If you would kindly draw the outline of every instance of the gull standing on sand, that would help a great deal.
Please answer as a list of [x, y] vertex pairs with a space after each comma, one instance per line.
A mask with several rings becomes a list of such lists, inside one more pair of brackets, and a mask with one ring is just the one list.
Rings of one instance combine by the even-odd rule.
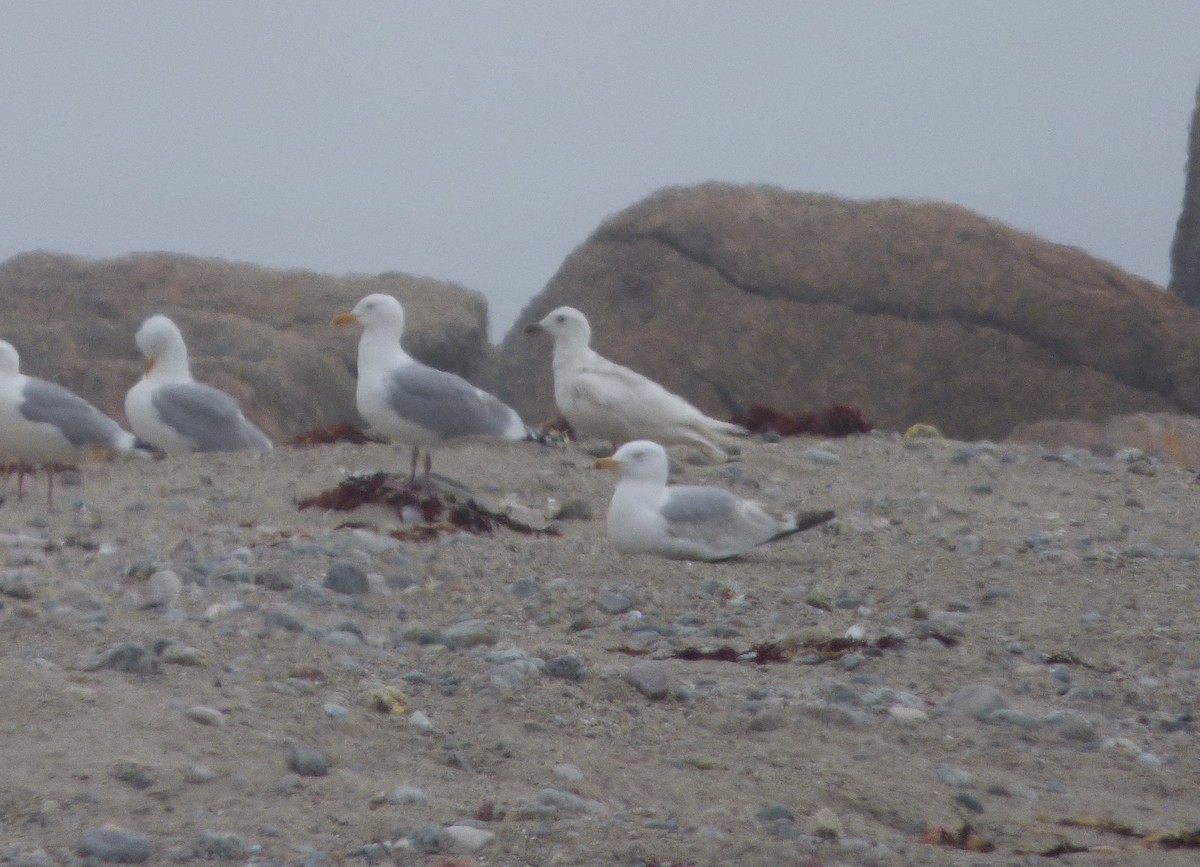
[[718, 436], [745, 436], [749, 432], [741, 426], [709, 417], [682, 398], [635, 371], [605, 359], [589, 347], [591, 329], [584, 314], [572, 307], [559, 307], [537, 323], [527, 327], [526, 332], [545, 331], [554, 338], [553, 371], [555, 400], [559, 410], [571, 425], [580, 432], [609, 440], [615, 445], [639, 438], [650, 439], [665, 445], [697, 445], [718, 461], [729, 457], [712, 439]]
[[233, 397], [219, 389], [194, 381], [190, 372], [187, 349], [180, 330], [171, 319], [159, 313], [145, 320], [135, 335], [135, 341], [146, 360], [146, 373], [127, 393], [125, 403], [126, 414], [135, 433], [154, 446], [170, 454], [235, 451], [269, 452], [273, 444], [262, 431], [245, 418]]
[[425, 487], [428, 492], [432, 446], [483, 439], [516, 441], [536, 438], [513, 409], [490, 394], [479, 389], [457, 375], [424, 365], [411, 357], [400, 344], [406, 318], [400, 301], [389, 295], [378, 293], [365, 296], [350, 312], [337, 315], [332, 321], [339, 325], [357, 322], [364, 328], [359, 342], [356, 399], [357, 410], [375, 433], [413, 445], [410, 483], [415, 483], [419, 449], [425, 447]]
[[119, 424], [82, 398], [58, 384], [20, 373], [19, 354], [10, 342], [0, 340], [0, 459], [17, 462], [19, 498], [23, 493], [23, 478], [26, 464], [46, 464], [49, 473], [48, 502], [52, 504], [54, 464], [122, 454], [145, 454], [138, 450], [144, 446], [130, 433], [122, 429]]
[[644, 439], [624, 444], [612, 457], [598, 459], [595, 466], [620, 470], [621, 478], [615, 489], [607, 517], [607, 538], [621, 553], [657, 555], [671, 559], [718, 561], [735, 557], [757, 546], [784, 538], [833, 516], [826, 512], [801, 525], [790, 514], [778, 519], [768, 514], [758, 503], [740, 498], [725, 489], [707, 486], [668, 486], [668, 455], [661, 445]]

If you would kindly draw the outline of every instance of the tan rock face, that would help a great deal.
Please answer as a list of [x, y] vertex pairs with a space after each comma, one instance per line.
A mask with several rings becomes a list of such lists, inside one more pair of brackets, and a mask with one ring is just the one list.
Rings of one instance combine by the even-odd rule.
[[141, 374], [141, 360], [132, 338], [143, 318], [159, 311], [176, 319], [188, 344], [194, 377], [234, 394], [247, 414], [279, 443], [304, 431], [357, 417], [354, 405], [354, 373], [359, 329], [331, 326], [330, 319], [373, 291], [394, 294], [405, 303], [410, 325], [404, 342], [410, 353], [434, 365], [472, 378], [488, 354], [486, 305], [480, 295], [450, 284], [397, 274], [339, 278], [302, 271], [276, 271], [247, 264], [155, 253], [98, 261], [41, 252], [20, 255], [0, 264], [0, 300], [6, 312], [0, 336], [13, 342], [21, 354], [23, 372], [60, 382], [124, 423], [123, 395]]
[[951, 205], [894, 200], [858, 202], [768, 188], [711, 184], [664, 190], [608, 219], [566, 261], [545, 290], [530, 303], [502, 344], [489, 384], [532, 421], [553, 416], [549, 341], [521, 331], [557, 306], [569, 303], [589, 315], [596, 350], [657, 380], [717, 417], [726, 418], [756, 402], [795, 412], [843, 403], [858, 407], [878, 426], [900, 430], [915, 422], [931, 422], [955, 438], [1001, 437], [1022, 422], [1048, 417], [1098, 418], [1138, 411], [1200, 411], [1200, 314], [1156, 286], [1073, 248], [1055, 245]]

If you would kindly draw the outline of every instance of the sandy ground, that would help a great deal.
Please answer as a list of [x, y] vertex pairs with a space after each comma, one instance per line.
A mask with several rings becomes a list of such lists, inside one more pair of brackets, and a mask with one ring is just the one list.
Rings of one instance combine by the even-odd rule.
[[[35, 864], [79, 863], [81, 837], [110, 823], [149, 843], [149, 864], [218, 858], [253, 864], [971, 864], [1048, 863], [1036, 855], [1064, 842], [1094, 850], [1067, 859], [1084, 865], [1197, 864], [1200, 849], [1163, 850], [1135, 835], [1200, 829], [1200, 757], [1193, 719], [1200, 680], [1200, 557], [1195, 474], [1173, 467], [1017, 446], [984, 448], [875, 435], [832, 441], [748, 442], [737, 464], [683, 467], [681, 481], [725, 485], [776, 510], [834, 508], [836, 521], [724, 565], [622, 557], [605, 542], [603, 516], [615, 480], [577, 446], [475, 446], [435, 454], [435, 468], [531, 521], [571, 501], [593, 517], [553, 522], [562, 535], [461, 535], [389, 548], [386, 537], [338, 526], [350, 519], [387, 532], [398, 524], [379, 508], [340, 513], [296, 509], [296, 502], [358, 471], [407, 467], [406, 452], [382, 445], [280, 448], [266, 457], [219, 456], [93, 465], [47, 509], [43, 476], [18, 500], [11, 480], [0, 513], [0, 690], [0, 862]], [[945, 706], [960, 687], [994, 687], [1005, 712], [979, 720]], [[771, 642], [787, 658], [770, 663], [678, 659], [686, 648], [747, 650]], [[320, 589], [331, 564], [350, 561], [368, 573], [371, 592], [353, 597]], [[117, 642], [137, 642], [149, 651], [144, 669], [93, 668], [98, 655]], [[149, 609], [147, 574], [168, 567], [185, 579], [178, 600]], [[860, 625], [865, 643], [849, 655], [822, 661], [812, 645]], [[287, 758], [293, 746], [318, 748], [330, 765], [321, 776], [294, 775]], [[967, 824], [994, 849], [975, 852], [925, 840]], [[437, 828], [464, 823], [495, 835], [456, 843]], [[1083, 816], [1125, 823], [1129, 832], [1060, 824]], [[370, 704], [382, 686], [403, 698], [390, 714]], [[804, 455], [813, 446], [838, 454], [841, 463], [825, 465]], [[540, 668], [567, 659], [566, 678]]]

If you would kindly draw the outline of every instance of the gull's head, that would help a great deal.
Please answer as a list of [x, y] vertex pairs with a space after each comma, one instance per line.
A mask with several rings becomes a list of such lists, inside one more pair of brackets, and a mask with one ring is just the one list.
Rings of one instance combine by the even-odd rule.
[[19, 354], [13, 345], [7, 341], [0, 340], [0, 374], [15, 375], [19, 373]]
[[525, 332], [535, 332], [542, 331], [551, 335], [558, 342], [587, 345], [590, 340], [590, 326], [584, 314], [575, 308], [564, 306], [553, 310], [538, 323], [528, 326]]
[[624, 479], [656, 482], [666, 485], [669, 468], [668, 456], [665, 448], [657, 443], [647, 440], [637, 440], [624, 444], [609, 458], [603, 458], [596, 461], [595, 465], [600, 468], [612, 468], [619, 469]]
[[135, 334], [135, 342], [145, 359], [147, 372], [153, 368], [156, 363], [171, 353], [182, 353], [186, 360], [186, 349], [181, 332], [174, 322], [164, 315], [156, 314], [146, 319]]
[[387, 294], [375, 293], [362, 298], [350, 312], [340, 314], [334, 317], [333, 323], [338, 325], [357, 323], [365, 329], [382, 328], [393, 330], [398, 334], [402, 332], [405, 320], [403, 307], [397, 299]]

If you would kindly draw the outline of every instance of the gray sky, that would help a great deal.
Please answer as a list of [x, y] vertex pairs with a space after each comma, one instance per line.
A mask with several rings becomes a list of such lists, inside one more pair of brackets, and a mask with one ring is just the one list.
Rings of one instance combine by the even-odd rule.
[[389, 2], [224, 2], [1, 0], [0, 5], [0, 260], [39, 247], [97, 258], [155, 249], [339, 274], [399, 271], [453, 280], [487, 295], [497, 340], [573, 249], [606, 217], [663, 186], [716, 180], [761, 183], [857, 198], [898, 196], [951, 201], [1055, 241], [1074, 245], [1164, 285], [1169, 278], [1169, 248], [1182, 200], [1188, 126], [1200, 77], [1200, 3], [1195, 0], [1007, 0], [1003, 3], [707, 0], [552, 0]]

